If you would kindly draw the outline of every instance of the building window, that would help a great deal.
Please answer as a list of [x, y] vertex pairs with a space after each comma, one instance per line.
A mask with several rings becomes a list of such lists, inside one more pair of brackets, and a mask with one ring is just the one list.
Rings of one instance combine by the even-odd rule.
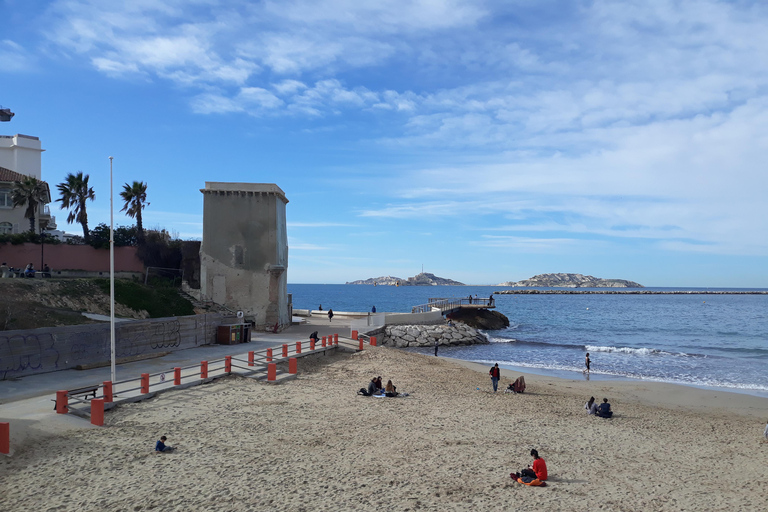
[[12, 195], [11, 189], [0, 188], [0, 208], [13, 208]]
[[0, 234], [10, 234], [12, 233], [13, 227], [11, 223], [7, 222], [0, 222]]

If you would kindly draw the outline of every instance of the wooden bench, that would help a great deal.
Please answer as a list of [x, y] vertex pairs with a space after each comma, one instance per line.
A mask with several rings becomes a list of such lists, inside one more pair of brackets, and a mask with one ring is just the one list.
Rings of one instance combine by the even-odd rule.
[[[68, 396], [73, 396], [82, 395], [85, 400], [87, 400], [89, 395], [93, 394], [92, 398], [96, 398], [96, 393], [99, 388], [99, 385], [90, 385], [79, 388], [68, 390]], [[54, 410], [56, 410], [56, 399], [53, 399], [54, 403]]]

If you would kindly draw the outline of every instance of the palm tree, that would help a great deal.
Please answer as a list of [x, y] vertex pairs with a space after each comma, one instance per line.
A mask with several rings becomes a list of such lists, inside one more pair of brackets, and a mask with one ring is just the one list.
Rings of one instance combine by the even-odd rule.
[[89, 175], [84, 175], [81, 171], [76, 174], [68, 173], [64, 182], [57, 185], [61, 196], [57, 201], [61, 203], [61, 209], [72, 209], [67, 218], [68, 223], [78, 222], [82, 225], [84, 242], [88, 243], [90, 239], [88, 228], [88, 222], [86, 206], [86, 200], [95, 200], [95, 194], [93, 188], [88, 186]]
[[132, 185], [124, 184], [123, 189], [120, 195], [124, 201], [124, 205], [121, 211], [125, 211], [128, 216], [136, 219], [137, 229], [137, 237], [140, 242], [144, 240], [144, 234], [142, 220], [142, 210], [151, 203], [146, 203], [146, 196], [147, 184], [143, 182], [133, 181]]
[[20, 181], [14, 182], [14, 186], [12, 192], [12, 201], [14, 207], [20, 207], [27, 206], [24, 216], [30, 220], [30, 232], [34, 233], [35, 229], [35, 222], [38, 205], [51, 201], [46, 183], [33, 177], [26, 176]]

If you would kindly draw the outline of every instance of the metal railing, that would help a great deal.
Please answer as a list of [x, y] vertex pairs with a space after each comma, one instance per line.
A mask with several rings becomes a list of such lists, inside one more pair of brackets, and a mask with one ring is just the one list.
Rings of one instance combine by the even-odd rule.
[[486, 298], [480, 298], [468, 296], [464, 298], [429, 298], [428, 303], [412, 307], [412, 313], [419, 313], [428, 312], [437, 309], [442, 311], [458, 309], [464, 306], [487, 307], [495, 307], [495, 302], [492, 297]]

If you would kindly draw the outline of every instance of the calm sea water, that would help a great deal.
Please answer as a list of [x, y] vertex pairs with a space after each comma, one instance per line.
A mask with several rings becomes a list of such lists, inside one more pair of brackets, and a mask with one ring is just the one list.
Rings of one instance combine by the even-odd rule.
[[[508, 329], [486, 332], [493, 343], [482, 346], [440, 348], [440, 355], [528, 371], [581, 379], [585, 353], [590, 352], [592, 378], [630, 378], [727, 389], [768, 396], [768, 295], [687, 295], [495, 295], [497, 310], [506, 315], [512, 323]], [[492, 286], [399, 287], [354, 285], [295, 285], [287, 286], [296, 308], [332, 308], [338, 311], [369, 311], [374, 304], [379, 312], [410, 312], [412, 306], [426, 303], [431, 297], [465, 297], [470, 294], [486, 298], [494, 291], [505, 288]], [[417, 350], [428, 354], [431, 349]]]

